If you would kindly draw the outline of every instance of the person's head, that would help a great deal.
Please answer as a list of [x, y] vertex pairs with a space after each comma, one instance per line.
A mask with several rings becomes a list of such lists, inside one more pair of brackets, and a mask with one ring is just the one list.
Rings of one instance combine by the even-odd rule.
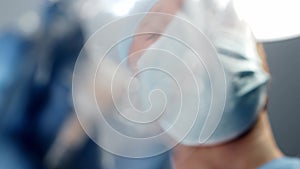
[[[180, 3], [172, 3], [168, 0], [140, 0], [131, 6], [130, 10], [120, 18], [103, 27], [91, 37], [86, 46], [87, 53], [93, 56], [92, 61], [94, 65], [88, 69], [93, 69], [90, 84], [91, 90], [95, 85], [102, 90], [111, 90], [103, 95], [98, 96], [97, 106], [101, 108], [101, 104], [108, 100], [113, 103], [111, 108], [104, 107], [106, 112], [113, 112], [117, 128], [122, 128], [122, 133], [131, 137], [141, 137], [145, 140], [150, 140], [157, 136], [163, 135], [163, 139], [157, 139], [163, 143], [167, 140], [167, 149], [174, 147], [178, 143], [186, 145], [203, 146], [219, 144], [233, 140], [247, 131], [255, 122], [259, 113], [265, 105], [267, 84], [269, 79], [268, 74], [264, 71], [260, 57], [257, 50], [256, 42], [246, 24], [238, 18], [231, 2], [220, 5], [216, 7], [205, 1], [197, 1], [187, 0]], [[117, 1], [112, 1], [106, 12], [116, 15], [114, 8], [121, 2]], [[103, 65], [110, 62], [109, 70]], [[110, 130], [106, 130], [107, 134], [111, 136]], [[140, 131], [132, 134], [132, 130]], [[100, 145], [108, 144], [100, 141]], [[94, 77], [99, 78], [93, 81]], [[136, 84], [132, 85], [133, 80]]]
[[[188, 57], [189, 53], [180, 51], [187, 49], [182, 49], [174, 42], [179, 40], [167, 38], [168, 33], [173, 35], [175, 31], [171, 29], [178, 29], [186, 35], [177, 37], [188, 37], [197, 38], [197, 35], [192, 33], [188, 28], [178, 24], [178, 17], [184, 18], [190, 22], [205, 35], [215, 48], [219, 59], [224, 69], [225, 78], [226, 82], [224, 87], [221, 82], [218, 86], [213, 86], [212, 82], [199, 84], [204, 86], [204, 90], [199, 95], [201, 102], [206, 104], [204, 109], [201, 109], [195, 121], [186, 121], [188, 118], [179, 121], [181, 127], [193, 123], [194, 125], [184, 139], [178, 135], [179, 131], [169, 132], [175, 139], [182, 139], [180, 143], [191, 145], [200, 145], [217, 144], [232, 140], [247, 131], [255, 122], [259, 111], [264, 107], [266, 99], [266, 86], [268, 81], [268, 77], [265, 59], [261, 59], [262, 55], [261, 47], [256, 45], [256, 41], [252, 36], [251, 31], [244, 22], [238, 19], [233, 4], [229, 2], [221, 7], [218, 1], [210, 2], [205, 1], [194, 3], [190, 1], [180, 1], [180, 3], [171, 3], [165, 0], [160, 0], [151, 7], [148, 12], [137, 25], [135, 30], [131, 30], [136, 34], [132, 40], [128, 54], [128, 63], [135, 73], [145, 69], [149, 65], [153, 66], [155, 58], [159, 63], [155, 65], [160, 67], [164, 63], [176, 66], [176, 59], [165, 59], [167, 54], [164, 53], [150, 52], [157, 49], [166, 50], [181, 58], [185, 63], [190, 58], [195, 63], [196, 67], [190, 69], [197, 69], [201, 70], [201, 64], [197, 64], [197, 61]], [[209, 106], [219, 106], [201, 100], [209, 100], [218, 95], [212, 92], [220, 92], [216, 89], [212, 89], [211, 87], [225, 88], [226, 92], [224, 110], [218, 110], [223, 112], [216, 115], [210, 110]], [[171, 117], [167, 117], [170, 119], [161, 119], [163, 128], [167, 131], [176, 121]], [[152, 84], [150, 78], [153, 82], [161, 80], [149, 74], [147, 83]], [[201, 132], [207, 133], [206, 139], [200, 140]], [[212, 81], [213, 79], [208, 79], [196, 77], [200, 81]], [[192, 109], [182, 110], [187, 116], [191, 115], [186, 111], [193, 111]], [[159, 88], [159, 81], [156, 86], [150, 86], [151, 89]], [[156, 11], [167, 15], [153, 15]], [[178, 67], [178, 71], [173, 73], [178, 75], [182, 69]], [[204, 65], [207, 66], [221, 66], [216, 63], [213, 65]], [[201, 20], [200, 14], [204, 16], [205, 20]], [[200, 10], [207, 7], [209, 8], [201, 12]], [[213, 71], [217, 71], [217, 69], [209, 69]], [[217, 102], [223, 102], [220, 98]], [[214, 75], [208, 72], [209, 76]], [[181, 76], [191, 76], [187, 74]], [[186, 79], [186, 83], [191, 83]], [[184, 99], [191, 99], [187, 97]]]

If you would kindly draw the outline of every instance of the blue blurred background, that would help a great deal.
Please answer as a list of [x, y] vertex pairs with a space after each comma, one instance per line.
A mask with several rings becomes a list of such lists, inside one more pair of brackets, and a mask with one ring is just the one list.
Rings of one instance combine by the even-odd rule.
[[168, 152], [152, 158], [135, 159], [123, 158], [106, 152], [98, 147], [84, 132], [78, 122], [73, 109], [71, 91], [73, 67], [81, 49], [84, 43], [84, 36], [82, 26], [78, 19], [69, 13], [69, 0], [52, 1], [34, 0], [22, 1], [0, 1], [0, 169], [106, 169], [121, 169], [125, 168], [138, 169], [166, 169], [170, 168]]

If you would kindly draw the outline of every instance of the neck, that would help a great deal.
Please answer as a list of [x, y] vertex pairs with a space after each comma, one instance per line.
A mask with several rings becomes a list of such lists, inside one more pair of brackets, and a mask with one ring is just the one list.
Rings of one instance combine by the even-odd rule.
[[265, 112], [261, 112], [258, 119], [257, 123], [255, 125], [250, 131], [239, 138], [231, 142], [216, 146], [206, 147], [189, 147], [180, 145], [174, 150], [173, 163], [175, 169], [197, 169], [201, 168], [206, 169], [250, 169], [257, 168], [267, 162], [273, 159], [277, 158], [282, 157], [282, 154], [278, 148], [274, 140], [268, 120], [267, 113]]

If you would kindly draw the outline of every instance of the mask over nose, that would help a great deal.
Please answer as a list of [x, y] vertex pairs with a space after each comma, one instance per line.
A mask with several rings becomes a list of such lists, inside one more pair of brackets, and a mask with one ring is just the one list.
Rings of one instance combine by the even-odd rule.
[[[131, 133], [140, 133], [148, 138], [149, 143], [158, 141], [170, 143], [166, 137], [153, 141], [154, 136], [166, 134], [174, 142], [189, 145], [208, 145], [222, 143], [233, 139], [242, 134], [252, 126], [265, 103], [269, 76], [262, 68], [262, 64], [256, 48], [256, 43], [248, 26], [237, 17], [232, 1], [216, 0], [140, 0], [135, 3], [129, 13], [134, 15], [112, 29], [107, 29], [111, 36], [100, 48], [101, 52], [96, 53], [101, 55], [98, 59], [112, 63], [110, 67], [112, 73], [103, 73], [103, 77], [110, 77], [107, 83], [111, 83], [111, 95], [101, 96], [102, 100], [112, 97], [114, 102], [112, 108], [104, 108], [122, 117], [113, 120], [122, 131], [133, 137]], [[119, 140], [109, 132], [105, 137], [112, 136], [113, 140]], [[121, 69], [126, 72], [118, 77], [118, 73]], [[119, 79], [118, 83], [113, 83], [115, 79]], [[149, 128], [153, 129], [148, 136]], [[76, 84], [72, 92], [77, 90]], [[118, 88], [118, 92], [114, 92], [114, 88]], [[77, 112], [79, 118], [84, 117]], [[112, 53], [111, 57], [106, 53]], [[86, 132], [89, 127], [85, 126]], [[104, 32], [101, 37], [103, 41]], [[127, 119], [131, 124], [127, 124]], [[148, 127], [152, 125], [157, 127]], [[76, 75], [74, 79], [76, 83]]]
[[[124, 47], [128, 49], [129, 65], [138, 71], [143, 71], [138, 78], [142, 86], [139, 92], [141, 93], [142, 107], [153, 106], [152, 114], [156, 114], [162, 110], [164, 114], [158, 120], [160, 125], [170, 136], [186, 145], [201, 145], [217, 144], [234, 139], [250, 128], [255, 121], [258, 113], [265, 104], [266, 96], [266, 85], [269, 77], [262, 68], [260, 58], [257, 52], [255, 40], [246, 24], [237, 17], [232, 1], [222, 4], [215, 1], [208, 2], [204, 1], [182, 1], [179, 11], [169, 11], [169, 14], [175, 14], [174, 18], [178, 17], [187, 20], [204, 33], [216, 49], [218, 61], [212, 64], [206, 62], [215, 62], [210, 58], [205, 59], [202, 55], [203, 62], [199, 61], [192, 51], [179, 40], [166, 36], [176, 34], [184, 34], [184, 40], [192, 43], [196, 43], [194, 33], [190, 28], [183, 25], [175, 19], [171, 19], [167, 17], [161, 21], [168, 24], [160, 27], [163, 30], [162, 35], [156, 35], [158, 39], [146, 48], [140, 47], [132, 54], [132, 47], [141, 43], [146, 43], [142, 37], [133, 38], [129, 46]], [[141, 26], [144, 21], [155, 24], [160, 19], [153, 17], [147, 17], [147, 14], [140, 23]], [[219, 73], [218, 78], [213, 82], [218, 84], [214, 86], [211, 81], [217, 76], [214, 71]], [[205, 54], [210, 50], [202, 48], [201, 54]], [[150, 32], [155, 29], [140, 28]], [[157, 12], [154, 5], [150, 12]], [[152, 94], [156, 91], [160, 91], [164, 94]], [[137, 35], [140, 29], [138, 25], [136, 32]], [[223, 68], [222, 72], [215, 67]], [[150, 92], [150, 100], [146, 99]], [[209, 66], [214, 67], [216, 68], [206, 68]], [[224, 73], [224, 80], [221, 73]], [[211, 108], [216, 105], [218, 108]], [[199, 45], [204, 45], [199, 41]]]

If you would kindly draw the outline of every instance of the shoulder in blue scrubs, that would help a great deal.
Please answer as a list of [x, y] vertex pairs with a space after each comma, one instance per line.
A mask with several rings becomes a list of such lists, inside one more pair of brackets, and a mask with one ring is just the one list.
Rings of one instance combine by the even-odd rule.
[[300, 169], [300, 159], [296, 158], [284, 157], [283, 158], [275, 159], [265, 164], [258, 169]]

